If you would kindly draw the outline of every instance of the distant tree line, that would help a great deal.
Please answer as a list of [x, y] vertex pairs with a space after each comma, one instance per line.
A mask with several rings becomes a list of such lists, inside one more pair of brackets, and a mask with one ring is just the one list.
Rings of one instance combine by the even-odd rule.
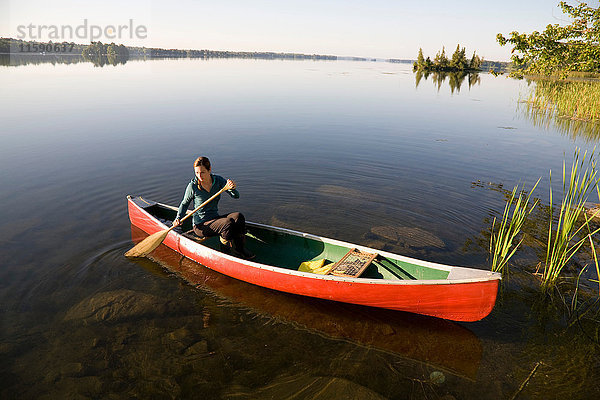
[[[76, 44], [70, 49], [69, 54], [81, 55], [90, 60], [98, 59], [104, 57], [109, 57], [115, 59], [140, 58], [244, 58], [267, 59], [300, 59], [323, 60], [338, 60], [337, 56], [328, 55], [289, 53], [261, 52], [245, 52], [212, 50], [174, 49], [153, 48], [118, 45], [114, 43], [104, 44], [101, 42], [93, 42], [88, 45]], [[21, 45], [30, 50], [28, 55], [41, 55], [45, 50], [30, 51], [36, 44], [35, 49], [41, 49], [43, 44], [44, 49], [49, 45], [55, 46], [57, 43], [50, 42], [46, 43], [9, 38], [0, 38], [0, 53], [15, 55], [18, 52]]]
[[27, 54], [46, 54], [79, 55], [86, 45], [77, 44], [70, 42], [45, 42], [31, 41], [9, 38], [0, 38], [0, 53], [14, 55], [18, 53]]
[[473, 55], [470, 60], [467, 60], [466, 55], [466, 49], [458, 46], [450, 59], [446, 56], [444, 47], [436, 55], [433, 61], [429, 57], [425, 58], [420, 47], [417, 60], [413, 65], [414, 70], [427, 71], [446, 71], [450, 72], [463, 71], [479, 71], [484, 60], [475, 54], [477, 53], [473, 51]]
[[166, 49], [158, 48], [133, 47], [129, 47], [130, 55], [138, 57], [165, 58], [243, 58], [266, 59], [302, 59], [325, 60], [337, 60], [337, 56], [312, 54], [286, 53], [262, 52], [241, 52], [231, 51], [205, 50]]
[[110, 57], [123, 58], [127, 59], [129, 56], [129, 51], [126, 46], [122, 45], [123, 44], [117, 45], [115, 43], [105, 44], [99, 41], [97, 42], [93, 42], [88, 46], [83, 49], [81, 53], [84, 57], [90, 59], [105, 56]]

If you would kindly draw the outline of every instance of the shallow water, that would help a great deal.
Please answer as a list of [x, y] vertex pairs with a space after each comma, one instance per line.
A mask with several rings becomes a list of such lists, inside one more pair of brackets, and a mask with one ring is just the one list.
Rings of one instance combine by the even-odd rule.
[[[4, 206], [0, 220], [0, 397], [5, 398], [61, 398], [67, 395], [94, 398], [440, 398], [507, 398], [515, 393], [537, 363], [542, 362], [518, 398], [594, 398], [599, 396], [598, 330], [590, 320], [572, 324], [560, 302], [544, 302], [530, 273], [538, 262], [534, 249], [519, 256], [514, 274], [503, 283], [494, 312], [481, 322], [460, 324], [401, 313], [392, 313], [301, 298], [251, 286], [220, 275], [160, 247], [151, 260], [131, 261], [122, 257], [138, 233], [128, 223], [125, 195], [134, 194], [177, 205], [192, 174], [191, 162], [200, 154], [211, 157], [213, 172], [237, 180], [241, 199], [221, 199], [221, 210], [242, 210], [248, 219], [384, 249], [427, 260], [487, 269], [487, 231], [504, 206], [504, 191], [521, 182], [530, 187], [542, 176], [536, 195], [548, 202], [548, 170], [558, 171], [577, 146], [591, 150], [593, 139], [568, 134], [553, 124], [540, 125], [518, 106], [519, 95], [527, 90], [527, 82], [483, 74], [459, 87], [423, 76], [418, 83], [408, 65], [387, 63], [213, 59], [132, 61], [116, 66], [94, 67], [91, 63], [0, 66], [1, 107], [0, 200]], [[406, 240], [401, 233], [418, 228], [422, 233], [417, 241]]]

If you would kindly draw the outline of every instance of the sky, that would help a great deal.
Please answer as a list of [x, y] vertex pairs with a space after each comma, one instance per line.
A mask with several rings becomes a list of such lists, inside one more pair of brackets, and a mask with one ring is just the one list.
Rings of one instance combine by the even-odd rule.
[[[566, 24], [570, 21], [560, 11], [557, 0], [506, 0], [500, 1], [430, 0], [426, 1], [382, 0], [197, 0], [173, 0], [169, 1], [145, 0], [87, 0], [0, 0], [0, 36], [34, 40], [73, 41], [77, 43], [89, 43], [92, 35], [99, 36], [96, 40], [148, 47], [242, 51], [265, 51], [381, 58], [415, 59], [420, 47], [426, 56], [434, 56], [444, 45], [447, 54], [452, 53], [458, 44], [466, 49], [468, 57], [475, 51], [487, 60], [509, 61], [511, 47], [500, 47], [495, 40], [497, 32], [507, 36], [512, 30], [524, 33], [543, 30], [547, 24]], [[53, 38], [49, 36], [52, 25], [56, 27]], [[597, 7], [599, 2], [591, 0], [588, 4]], [[77, 37], [75, 30], [81, 26]]]

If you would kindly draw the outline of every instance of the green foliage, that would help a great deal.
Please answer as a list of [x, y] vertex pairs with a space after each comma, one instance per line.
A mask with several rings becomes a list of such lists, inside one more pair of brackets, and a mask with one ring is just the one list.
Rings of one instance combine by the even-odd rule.
[[584, 81], [573, 81], [551, 80], [536, 80], [534, 89], [527, 100], [535, 107], [557, 117], [577, 120], [600, 121], [600, 83], [595, 81], [586, 82]]
[[[480, 78], [478, 72], [458, 71], [444, 71], [430, 70], [426, 69], [422, 70], [418, 69], [415, 73], [415, 82], [417, 88], [423, 77], [427, 80], [431, 77], [433, 82], [437, 87], [438, 91], [440, 90], [444, 82], [448, 79], [448, 84], [451, 90], [451, 93], [460, 92], [462, 86], [466, 79], [469, 89], [473, 86], [480, 83]], [[430, 59], [426, 59], [425, 64], [430, 63]]]
[[10, 52], [11, 40], [12, 39], [4, 38], [0, 38], [0, 53], [8, 53]]
[[468, 69], [469, 65], [466, 58], [465, 53], [465, 48], [460, 49], [460, 45], [457, 45], [457, 47], [451, 58], [450, 65], [451, 68], [459, 70], [463, 70]]
[[125, 63], [129, 58], [129, 51], [127, 47], [123, 45], [116, 45], [115, 43], [105, 44], [101, 42], [92, 42], [91, 44], [82, 50], [82, 54], [85, 59], [92, 62], [97, 66], [103, 66], [106, 64], [116, 65], [120, 63]]
[[424, 68], [426, 70], [432, 69], [433, 63], [430, 58], [429, 56], [428, 56], [425, 61]]
[[599, 179], [596, 169], [597, 163], [593, 154], [588, 158], [586, 151], [580, 161], [580, 150], [576, 149], [569, 176], [567, 176], [564, 161], [562, 174], [563, 186], [563, 197], [556, 224], [554, 218], [553, 192], [550, 184], [550, 221], [549, 225], [546, 258], [542, 278], [542, 289], [547, 290], [555, 286], [562, 271], [567, 264], [583, 245], [588, 238], [599, 232], [600, 228], [591, 232], [589, 225], [591, 218], [585, 212], [585, 204], [591, 191], [598, 188]]
[[[594, 262], [595, 267], [598, 279], [597, 283], [599, 284], [599, 296], [600, 294], [600, 263], [599, 265], [596, 249], [592, 239], [592, 235], [588, 235], [588, 238], [590, 243], [590, 247], [592, 251]], [[597, 188], [598, 194], [600, 199], [600, 189]]]
[[552, 79], [535, 77], [532, 81], [528, 79], [528, 91], [519, 96], [518, 108], [522, 114], [530, 120], [534, 126], [546, 129], [550, 126], [555, 127], [561, 133], [579, 141], [583, 140], [589, 143], [597, 143], [600, 139], [600, 81], [586, 81], [566, 79]]
[[423, 58], [422, 49], [419, 49], [417, 60], [413, 65], [415, 70], [428, 71], [470, 71], [479, 70], [483, 59], [479, 58], [474, 51], [473, 57], [469, 63], [466, 57], [466, 49], [457, 45], [456, 51], [455, 51], [450, 60], [446, 55], [444, 46], [435, 56], [432, 62], [429, 56], [424, 60]]
[[[523, 241], [523, 237], [518, 243], [515, 243], [516, 236], [520, 233], [527, 216], [531, 213], [538, 203], [537, 198], [530, 208], [529, 205], [531, 195], [537, 186], [541, 178], [536, 183], [528, 195], [525, 195], [524, 189], [520, 191], [517, 199], [518, 185], [514, 187], [511, 195], [505, 207], [502, 219], [499, 224], [498, 230], [495, 229], [496, 223], [496, 218], [494, 218], [492, 226], [492, 233], [490, 239], [490, 248], [492, 271], [504, 273], [509, 260], [517, 250]], [[513, 210], [511, 215], [511, 206]]]
[[423, 69], [425, 65], [425, 60], [423, 55], [422, 48], [420, 48], [419, 51], [418, 55], [417, 60], [414, 64], [414, 69]]
[[593, 8], [584, 3], [580, 3], [576, 6], [572, 6], [564, 2], [560, 2], [559, 6], [564, 14], [568, 15], [572, 20], [571, 24], [564, 26], [557, 24], [549, 24], [543, 32], [535, 31], [530, 34], [520, 33], [516, 31], [511, 32], [510, 37], [506, 38], [501, 33], [497, 33], [497, 41], [502, 46], [509, 44], [513, 46], [511, 59], [515, 65], [525, 73], [546, 74], [559, 73], [564, 76], [571, 71], [600, 72], [600, 8]]
[[443, 70], [447, 69], [449, 62], [445, 53], [445, 47], [443, 47], [441, 53], [439, 51], [436, 55], [434, 59], [434, 65], [440, 66], [438, 67]]
[[483, 64], [483, 59], [476, 55], [475, 51], [469, 63], [469, 69], [477, 70], [480, 69], [482, 62]]

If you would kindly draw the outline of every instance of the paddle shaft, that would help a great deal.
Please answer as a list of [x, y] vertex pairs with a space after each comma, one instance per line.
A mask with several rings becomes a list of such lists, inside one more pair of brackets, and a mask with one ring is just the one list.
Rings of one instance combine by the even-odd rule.
[[[160, 245], [171, 230], [175, 229], [174, 225], [169, 228], [155, 233], [147, 237], [127, 252], [124, 255], [128, 257], [144, 257], [146, 256]], [[227, 189], [224, 187], [208, 199], [186, 216], [180, 219], [180, 225], [186, 219], [192, 216], [196, 212], [213, 200]]]
[[[224, 187], [204, 202], [199, 206], [195, 208], [192, 212], [180, 219], [180, 223], [192, 216], [195, 213], [205, 206], [209, 203], [226, 190], [226, 187]], [[169, 231], [175, 228], [175, 226], [172, 226], [169, 230]]]

